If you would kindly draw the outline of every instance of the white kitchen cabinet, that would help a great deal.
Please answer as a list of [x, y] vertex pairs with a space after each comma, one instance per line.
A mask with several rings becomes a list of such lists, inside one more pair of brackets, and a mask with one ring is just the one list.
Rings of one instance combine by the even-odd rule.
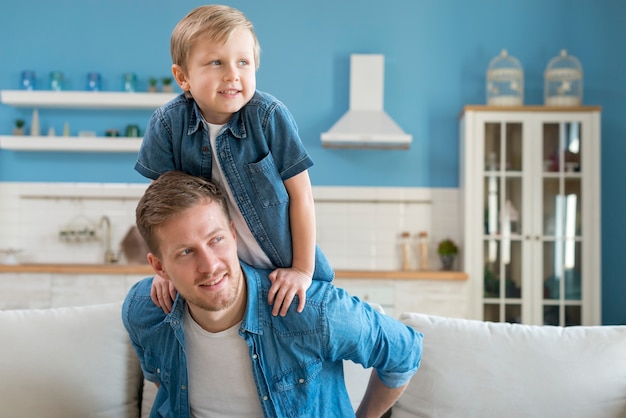
[[[155, 109], [175, 97], [176, 93], [146, 93], [67, 91], [43, 91], [1, 90], [0, 95], [0, 102], [7, 105], [24, 108], [48, 108], [110, 110], [117, 109], [140, 110], [148, 110]], [[75, 151], [98, 152], [137, 152], [143, 138], [112, 137], [103, 137], [23, 136], [17, 136], [5, 135], [0, 137], [0, 149], [7, 149], [19, 151]]]
[[[334, 282], [335, 286], [343, 288], [352, 296], [356, 296], [365, 301], [380, 304], [387, 315], [398, 318], [403, 312], [416, 312], [442, 316], [464, 318], [468, 318], [469, 284], [467, 279], [438, 279], [434, 276], [439, 272], [433, 272], [433, 279], [424, 278], [416, 280], [410, 279], [396, 279], [382, 278], [378, 279], [364, 278], [335, 278]], [[429, 272], [424, 272], [425, 277]]]
[[463, 268], [472, 284], [473, 317], [487, 321], [557, 325], [597, 325], [601, 323], [600, 204], [600, 107], [557, 108], [541, 106], [512, 107], [466, 106], [460, 118], [460, 184], [463, 225]]

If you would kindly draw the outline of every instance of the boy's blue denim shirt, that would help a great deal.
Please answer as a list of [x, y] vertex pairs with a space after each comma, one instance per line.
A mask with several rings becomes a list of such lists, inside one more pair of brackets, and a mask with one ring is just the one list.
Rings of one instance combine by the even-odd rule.
[[[283, 182], [314, 165], [299, 137], [295, 121], [285, 105], [269, 94], [257, 91], [248, 104], [235, 114], [216, 138], [216, 154], [237, 204], [253, 235], [274, 267], [291, 267], [293, 258], [289, 210], [289, 197]], [[154, 180], [162, 173], [174, 170], [181, 171], [211, 180], [212, 156], [209, 133], [203, 122], [200, 110], [195, 102], [182, 94], [154, 112], [145, 131], [135, 168], [143, 176]], [[334, 276], [330, 263], [317, 245], [313, 280], [332, 280]]]
[[[271, 283], [268, 278], [270, 270], [258, 270], [241, 263], [247, 282], [247, 306], [239, 333], [248, 345], [259, 398], [265, 417], [340, 417], [355, 416], [345, 387], [342, 360], [350, 360], [362, 364], [365, 368], [374, 367], [382, 381], [391, 388], [405, 385], [418, 369], [422, 353], [422, 334], [386, 315], [377, 312], [366, 303], [325, 281], [314, 281], [307, 293], [306, 307], [302, 313], [296, 313], [297, 302], [293, 302], [285, 318], [271, 315], [272, 306], [267, 303], [267, 292]], [[146, 379], [160, 384], [150, 417], [189, 418], [188, 380], [183, 321], [186, 301], [177, 295], [171, 314], [166, 314], [150, 299], [151, 277], [134, 284], [125, 300], [122, 309], [122, 319], [141, 363]]]

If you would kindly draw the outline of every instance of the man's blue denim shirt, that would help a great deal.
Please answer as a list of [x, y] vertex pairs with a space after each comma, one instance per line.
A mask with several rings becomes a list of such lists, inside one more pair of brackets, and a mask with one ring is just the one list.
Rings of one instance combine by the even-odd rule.
[[[254, 237], [274, 267], [291, 267], [293, 258], [289, 210], [289, 197], [283, 182], [314, 165], [299, 137], [296, 122], [284, 104], [269, 94], [257, 91], [248, 104], [235, 114], [216, 138], [216, 155], [238, 206]], [[176, 170], [211, 180], [212, 156], [209, 132], [203, 123], [202, 115], [195, 101], [181, 94], [154, 112], [145, 131], [135, 168], [142, 175], [153, 180], [166, 171]], [[332, 280], [334, 276], [330, 263], [317, 245], [313, 280]]]
[[[296, 313], [297, 302], [293, 302], [286, 317], [271, 316], [271, 306], [267, 302], [270, 270], [257, 270], [242, 263], [247, 282], [248, 294], [246, 311], [239, 332], [248, 345], [259, 399], [265, 417], [342, 417], [355, 416], [345, 387], [342, 360], [346, 359], [362, 364], [365, 368], [374, 367], [382, 381], [389, 387], [398, 387], [407, 383], [418, 369], [422, 353], [422, 334], [388, 316], [378, 313], [366, 303], [325, 281], [314, 281], [307, 293], [306, 307], [302, 313]], [[150, 299], [151, 277], [134, 284], [125, 300], [122, 309], [122, 319], [141, 363], [145, 378], [160, 384], [150, 417], [189, 418], [188, 380], [183, 320], [186, 301], [177, 295], [171, 314], [166, 314]]]

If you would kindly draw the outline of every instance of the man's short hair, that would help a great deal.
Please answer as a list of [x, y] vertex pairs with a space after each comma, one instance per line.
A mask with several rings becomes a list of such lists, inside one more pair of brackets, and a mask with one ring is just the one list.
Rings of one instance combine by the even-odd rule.
[[136, 221], [137, 227], [145, 242], [150, 252], [160, 257], [160, 252], [158, 238], [156, 233], [160, 226], [173, 217], [188, 209], [201, 204], [214, 202], [218, 204], [229, 221], [230, 217], [225, 193], [219, 185], [200, 177], [194, 176], [178, 171], [170, 171], [163, 174], [148, 187], [138, 203], [136, 210]]

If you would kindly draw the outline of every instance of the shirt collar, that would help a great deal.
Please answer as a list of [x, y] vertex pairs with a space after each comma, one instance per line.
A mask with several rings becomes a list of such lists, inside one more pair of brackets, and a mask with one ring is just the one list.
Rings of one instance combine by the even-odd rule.
[[[230, 130], [233, 136], [239, 139], [247, 138], [246, 129], [241, 109], [233, 115], [230, 121], [226, 123], [226, 128]], [[190, 112], [189, 119], [189, 128], [187, 134], [191, 135], [199, 130], [203, 123], [204, 119], [197, 103], [192, 99], [188, 99], [193, 103], [193, 112]]]
[[248, 290], [246, 311], [242, 322], [241, 329], [250, 332], [250, 333], [263, 334], [262, 323], [263, 323], [261, 319], [263, 315], [261, 298], [262, 296], [260, 289], [262, 288], [261, 283], [261, 277], [255, 269], [243, 262], [240, 262], [245, 278]]

